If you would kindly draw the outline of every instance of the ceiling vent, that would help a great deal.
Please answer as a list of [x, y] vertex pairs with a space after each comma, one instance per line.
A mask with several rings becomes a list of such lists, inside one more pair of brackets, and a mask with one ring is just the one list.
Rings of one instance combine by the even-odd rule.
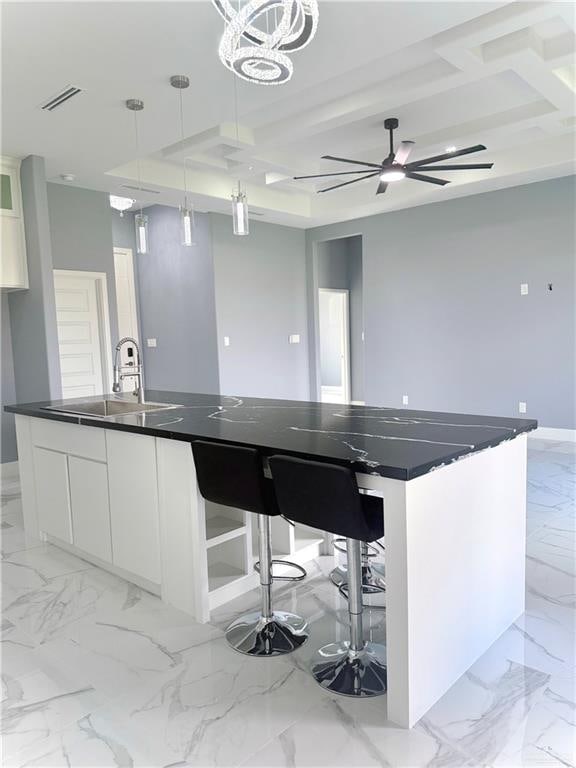
[[139, 192], [144, 192], [154, 194], [159, 194], [161, 193], [157, 190], [152, 189], [135, 185], [126, 184], [122, 184], [121, 187], [125, 189], [128, 189]]
[[68, 85], [56, 95], [40, 106], [42, 110], [52, 111], [61, 106], [75, 96], [82, 92], [82, 89], [76, 86]]

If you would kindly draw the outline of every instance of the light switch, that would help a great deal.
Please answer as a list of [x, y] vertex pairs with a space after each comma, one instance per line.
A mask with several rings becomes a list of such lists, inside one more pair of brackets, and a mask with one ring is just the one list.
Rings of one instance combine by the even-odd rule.
[[224, 346], [226, 347], [230, 346], [230, 337], [228, 336], [224, 336]]
[[300, 342], [300, 335], [298, 334], [293, 334], [289, 336], [289, 343], [292, 344], [299, 344]]
[[527, 283], [523, 283], [520, 287], [520, 291], [521, 295], [528, 295], [528, 285]]
[[519, 413], [524, 414], [526, 414], [527, 410], [527, 403], [525, 402], [520, 401], [518, 405], [519, 407]]
[[152, 348], [156, 348], [157, 346], [157, 339], [155, 338], [149, 338], [145, 341], [147, 342], [147, 347]]
[[409, 398], [407, 394], [404, 394], [402, 398], [402, 404], [404, 405], [408, 405], [409, 401]]

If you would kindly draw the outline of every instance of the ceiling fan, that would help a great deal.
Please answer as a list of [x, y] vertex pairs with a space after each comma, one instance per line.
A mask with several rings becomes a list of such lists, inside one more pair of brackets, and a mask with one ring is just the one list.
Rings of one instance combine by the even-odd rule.
[[318, 191], [323, 193], [367, 179], [379, 176], [379, 184], [375, 194], [382, 194], [387, 190], [389, 183], [407, 178], [442, 186], [451, 183], [447, 180], [427, 175], [421, 172], [435, 172], [442, 171], [491, 169], [494, 163], [442, 165], [435, 165], [440, 162], [460, 156], [474, 153], [487, 149], [483, 144], [476, 145], [458, 150], [458, 149], [410, 163], [406, 162], [414, 146], [414, 141], [402, 141], [395, 152], [393, 131], [398, 128], [399, 123], [397, 118], [389, 118], [384, 121], [384, 128], [389, 131], [390, 143], [390, 153], [381, 163], [373, 163], [326, 155], [321, 158], [325, 159], [363, 166], [362, 170], [336, 172], [294, 177], [294, 180], [322, 178], [346, 175], [363, 174], [358, 177]]

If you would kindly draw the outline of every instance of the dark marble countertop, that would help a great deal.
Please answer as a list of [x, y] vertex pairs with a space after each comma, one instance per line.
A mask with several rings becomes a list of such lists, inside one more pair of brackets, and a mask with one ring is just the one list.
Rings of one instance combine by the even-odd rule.
[[[494, 417], [365, 406], [346, 405], [147, 390], [145, 399], [150, 402], [179, 404], [177, 408], [103, 419], [44, 410], [45, 406], [64, 405], [102, 399], [97, 397], [6, 406], [8, 412], [108, 429], [113, 429], [185, 441], [197, 438], [213, 439], [261, 448], [265, 454], [280, 452], [352, 465], [355, 471], [403, 480], [409, 480], [470, 454], [498, 444], [537, 427], [536, 420]], [[110, 400], [123, 398], [135, 402], [131, 396], [107, 396]]]

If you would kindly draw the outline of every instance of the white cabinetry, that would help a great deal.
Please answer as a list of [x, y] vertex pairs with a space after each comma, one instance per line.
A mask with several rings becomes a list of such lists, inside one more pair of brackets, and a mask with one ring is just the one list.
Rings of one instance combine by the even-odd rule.
[[20, 161], [9, 157], [0, 157], [0, 229], [1, 233], [0, 262], [0, 288], [19, 289], [28, 288], [28, 276], [20, 181]]
[[35, 446], [33, 452], [36, 487], [36, 500], [38, 512], [38, 521], [40, 530], [65, 542], [73, 543], [67, 461], [67, 456], [63, 453]]
[[110, 516], [108, 493], [108, 474], [106, 464], [74, 456], [68, 456], [69, 483], [73, 528], [73, 543], [80, 549], [102, 560], [112, 562], [112, 555]]
[[155, 438], [110, 430], [106, 434], [114, 565], [156, 583], [161, 581], [158, 505], [158, 494]]
[[[109, 563], [122, 575], [139, 577], [145, 587], [152, 589], [161, 582], [157, 472], [156, 467], [156, 440], [152, 437], [137, 435], [43, 419], [31, 419], [29, 432], [32, 446], [36, 508], [39, 534], [47, 534], [57, 544], [70, 544], [82, 554], [96, 558], [98, 564]], [[25, 455], [23, 424], [20, 420], [19, 442]], [[26, 477], [25, 461], [21, 469]]]

